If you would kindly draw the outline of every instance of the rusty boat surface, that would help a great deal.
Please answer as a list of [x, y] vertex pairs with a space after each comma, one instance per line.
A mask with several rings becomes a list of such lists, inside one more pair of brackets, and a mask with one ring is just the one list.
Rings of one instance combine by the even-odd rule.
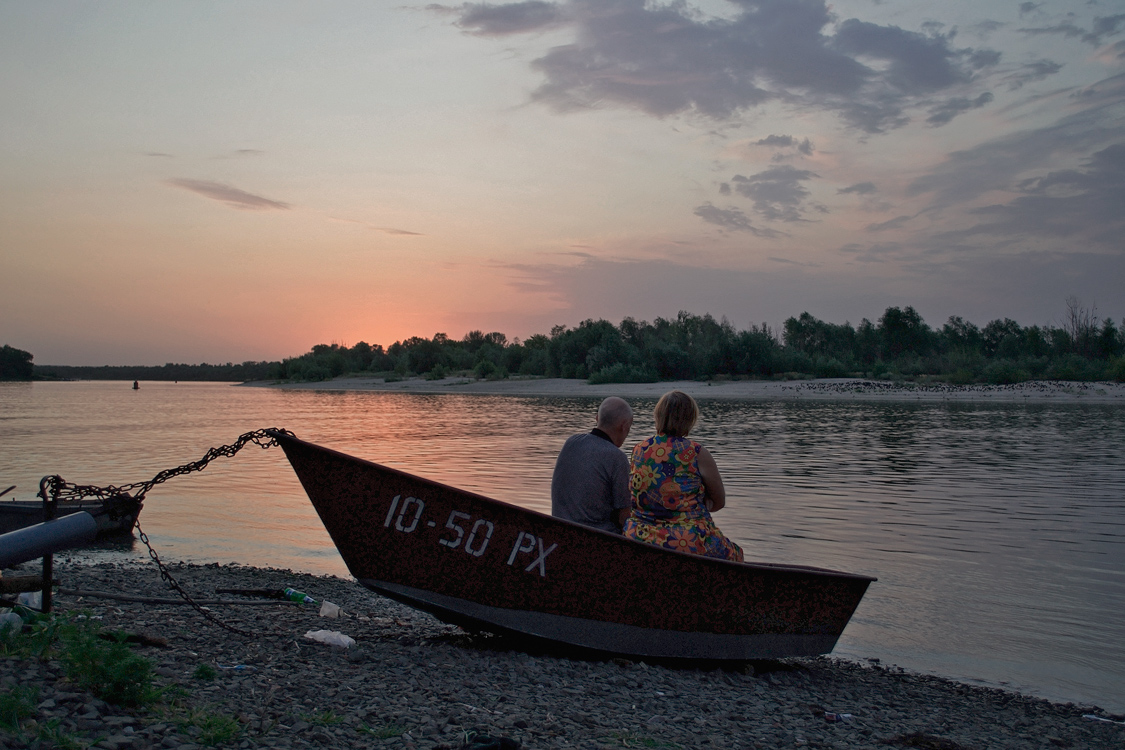
[[736, 563], [663, 549], [431, 481], [300, 440], [286, 432], [273, 432], [352, 575], [366, 588], [467, 629], [519, 635], [582, 649], [636, 657], [723, 660], [769, 659], [830, 653], [873, 578], [809, 567], [761, 563]]

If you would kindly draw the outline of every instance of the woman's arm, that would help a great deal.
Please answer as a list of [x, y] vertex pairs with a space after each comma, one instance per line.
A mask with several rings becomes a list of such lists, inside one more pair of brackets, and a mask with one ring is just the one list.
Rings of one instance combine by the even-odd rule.
[[701, 447], [698, 458], [698, 465], [705, 490], [705, 499], [708, 509], [713, 512], [720, 510], [725, 507], [726, 501], [725, 487], [714, 459], [705, 447]]

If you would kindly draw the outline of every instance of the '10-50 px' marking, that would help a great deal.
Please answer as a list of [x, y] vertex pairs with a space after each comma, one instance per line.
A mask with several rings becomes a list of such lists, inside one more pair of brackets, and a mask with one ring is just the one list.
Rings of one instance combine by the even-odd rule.
[[[463, 548], [466, 553], [478, 558], [484, 554], [489, 545], [495, 528], [493, 522], [480, 517], [473, 523], [466, 537], [466, 528], [459, 522], [468, 522], [473, 517], [464, 512], [452, 510], [444, 526], [455, 534], [453, 538], [440, 538], [437, 543], [451, 549]], [[424, 500], [409, 495], [400, 503], [401, 495], [396, 495], [392, 500], [383, 526], [408, 534], [416, 530], [421, 521], [425, 506]], [[521, 530], [508, 557], [507, 564], [512, 567], [519, 556], [539, 553], [525, 568], [526, 573], [537, 569], [541, 578], [546, 576], [545, 560], [557, 547], [557, 543], [545, 548], [542, 538]], [[428, 521], [426, 526], [435, 527], [435, 521]]]

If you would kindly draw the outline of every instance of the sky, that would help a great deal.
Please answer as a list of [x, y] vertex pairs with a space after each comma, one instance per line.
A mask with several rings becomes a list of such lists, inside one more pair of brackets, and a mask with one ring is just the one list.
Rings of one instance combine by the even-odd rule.
[[887, 307], [912, 305], [933, 327], [955, 314], [980, 325], [1007, 316], [1025, 325], [1058, 325], [1071, 295], [1113, 320], [1125, 319], [1125, 1], [755, 0], [572, 0], [489, 3], [224, 1], [179, 3], [0, 0], [0, 342], [31, 352], [38, 364], [106, 365], [274, 360], [303, 353], [320, 343], [388, 345], [411, 336], [497, 331], [520, 338], [591, 318], [652, 320], [685, 311], [725, 318], [738, 329], [808, 313], [833, 323], [877, 320]]

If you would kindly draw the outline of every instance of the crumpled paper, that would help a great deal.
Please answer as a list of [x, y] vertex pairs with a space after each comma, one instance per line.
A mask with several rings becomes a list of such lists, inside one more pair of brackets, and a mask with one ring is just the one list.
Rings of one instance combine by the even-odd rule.
[[344, 648], [348, 648], [355, 645], [356, 641], [352, 638], [338, 631], [319, 630], [315, 631], [309, 631], [305, 633], [304, 637], [311, 640], [330, 645]]

